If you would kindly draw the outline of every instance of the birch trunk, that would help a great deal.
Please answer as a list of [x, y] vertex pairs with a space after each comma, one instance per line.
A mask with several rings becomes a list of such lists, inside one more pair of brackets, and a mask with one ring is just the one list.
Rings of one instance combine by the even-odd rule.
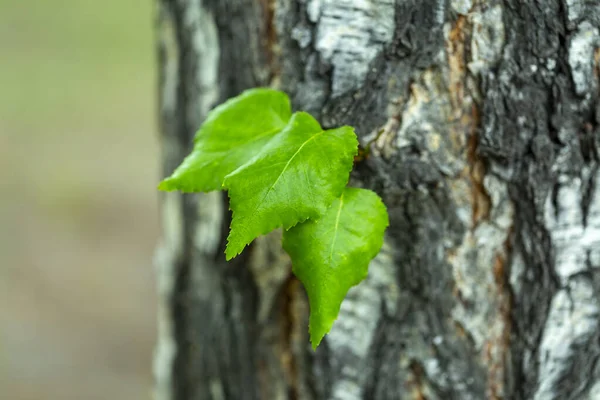
[[206, 400], [505, 399], [600, 399], [600, 247], [599, 124], [600, 2], [571, 0], [158, 0], [158, 42], [160, 69], [160, 123], [165, 175], [170, 174], [189, 151], [194, 133], [212, 107], [247, 88], [270, 85], [289, 92], [295, 109], [309, 111], [327, 128], [345, 124], [355, 126], [362, 145], [372, 144], [373, 156], [356, 166], [352, 183], [378, 191], [388, 207], [391, 223], [383, 250], [371, 264], [369, 278], [349, 292], [333, 329], [315, 353], [310, 349], [307, 330], [309, 309], [303, 288], [291, 274], [290, 259], [281, 251], [277, 232], [262, 238], [229, 264], [223, 254], [230, 215], [224, 194], [184, 195], [173, 193], [162, 195], [163, 242], [156, 257], [160, 293], [159, 336], [155, 359], [157, 400]]

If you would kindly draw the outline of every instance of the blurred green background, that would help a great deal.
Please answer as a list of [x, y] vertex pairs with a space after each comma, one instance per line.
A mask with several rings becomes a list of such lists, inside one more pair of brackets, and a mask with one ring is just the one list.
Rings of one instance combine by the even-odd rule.
[[153, 46], [153, 2], [149, 0], [0, 0], [0, 399], [19, 400], [122, 400], [150, 399], [152, 387], [151, 361], [155, 335], [155, 300], [152, 258], [158, 235], [157, 195], [155, 188], [160, 168], [155, 118], [155, 62]]

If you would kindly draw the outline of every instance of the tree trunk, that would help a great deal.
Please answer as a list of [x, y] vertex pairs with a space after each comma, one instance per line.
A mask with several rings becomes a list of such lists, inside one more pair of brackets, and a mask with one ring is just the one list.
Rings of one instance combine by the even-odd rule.
[[159, 0], [160, 120], [165, 175], [170, 174], [191, 149], [192, 137], [210, 108], [250, 87], [275, 86], [290, 94], [295, 109], [311, 112], [326, 128], [347, 124], [355, 127], [363, 146], [371, 143], [372, 155], [355, 167], [351, 184], [376, 190], [383, 198], [391, 215], [384, 248], [371, 264], [368, 278], [348, 293], [335, 326], [315, 353], [308, 341], [308, 303], [302, 286], [291, 274], [290, 261], [280, 248], [280, 232], [262, 237], [231, 263], [223, 255], [230, 216], [225, 193], [186, 195], [169, 193], [162, 196], [163, 242], [157, 256], [159, 292], [159, 339], [155, 360], [158, 400], [345, 399], [457, 399], [600, 399], [600, 196], [598, 150], [600, 139], [599, 67], [600, 59], [600, 2], [588, 0]]

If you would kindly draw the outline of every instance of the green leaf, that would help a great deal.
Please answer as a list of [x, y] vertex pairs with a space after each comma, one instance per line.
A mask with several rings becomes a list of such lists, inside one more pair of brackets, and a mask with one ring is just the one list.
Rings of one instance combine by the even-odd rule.
[[210, 191], [221, 189], [224, 177], [245, 163], [257, 154], [271, 138], [283, 130], [292, 116], [289, 100], [285, 93], [269, 89], [260, 88], [246, 91], [212, 110], [196, 135], [192, 152], [175, 171], [172, 175], [161, 182], [158, 188], [166, 191], [177, 190], [188, 192]]
[[294, 115], [284, 130], [267, 144], [259, 155], [226, 177], [223, 185], [229, 190], [230, 204], [233, 214], [226, 252], [226, 256], [228, 260], [239, 254], [252, 240], [279, 227], [287, 229], [309, 218], [318, 218], [324, 214], [334, 199], [340, 196], [349, 178], [349, 173], [353, 165], [353, 158], [357, 151], [358, 142], [352, 128], [346, 127], [324, 131], [316, 120], [307, 113], [299, 112]]
[[283, 234], [283, 247], [292, 259], [293, 271], [306, 288], [310, 306], [310, 316], [309, 327], [311, 342], [315, 350], [325, 334], [329, 332], [339, 312], [342, 301], [350, 288], [363, 280], [367, 275], [369, 262], [379, 253], [383, 243], [384, 232], [389, 223], [386, 207], [378, 196], [370, 190], [351, 188], [346, 188], [341, 197], [335, 200], [324, 216], [316, 221], [310, 220], [291, 229]]

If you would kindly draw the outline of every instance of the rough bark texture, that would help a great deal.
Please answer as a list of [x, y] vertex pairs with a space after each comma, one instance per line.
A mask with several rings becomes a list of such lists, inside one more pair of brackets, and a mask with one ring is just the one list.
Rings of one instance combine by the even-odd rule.
[[354, 168], [353, 184], [377, 190], [389, 208], [391, 224], [382, 253], [372, 262], [368, 279], [349, 292], [334, 328], [316, 352], [311, 352], [307, 336], [308, 305], [301, 285], [293, 278], [289, 259], [281, 252], [278, 233], [263, 237], [232, 262], [226, 264], [223, 253], [229, 218], [225, 194], [185, 195], [170, 193], [162, 196], [164, 242], [156, 255], [160, 294], [159, 335], [155, 364], [158, 400], [333, 399], [537, 399], [600, 399], [600, 194], [598, 160], [599, 139], [600, 2], [586, 0], [158, 0], [158, 32], [160, 71], [160, 116], [165, 175], [170, 173], [190, 150], [192, 137], [211, 107], [249, 87], [274, 85], [290, 93], [295, 108], [312, 112], [326, 128], [344, 124], [355, 126], [362, 145], [372, 144], [373, 154]]

